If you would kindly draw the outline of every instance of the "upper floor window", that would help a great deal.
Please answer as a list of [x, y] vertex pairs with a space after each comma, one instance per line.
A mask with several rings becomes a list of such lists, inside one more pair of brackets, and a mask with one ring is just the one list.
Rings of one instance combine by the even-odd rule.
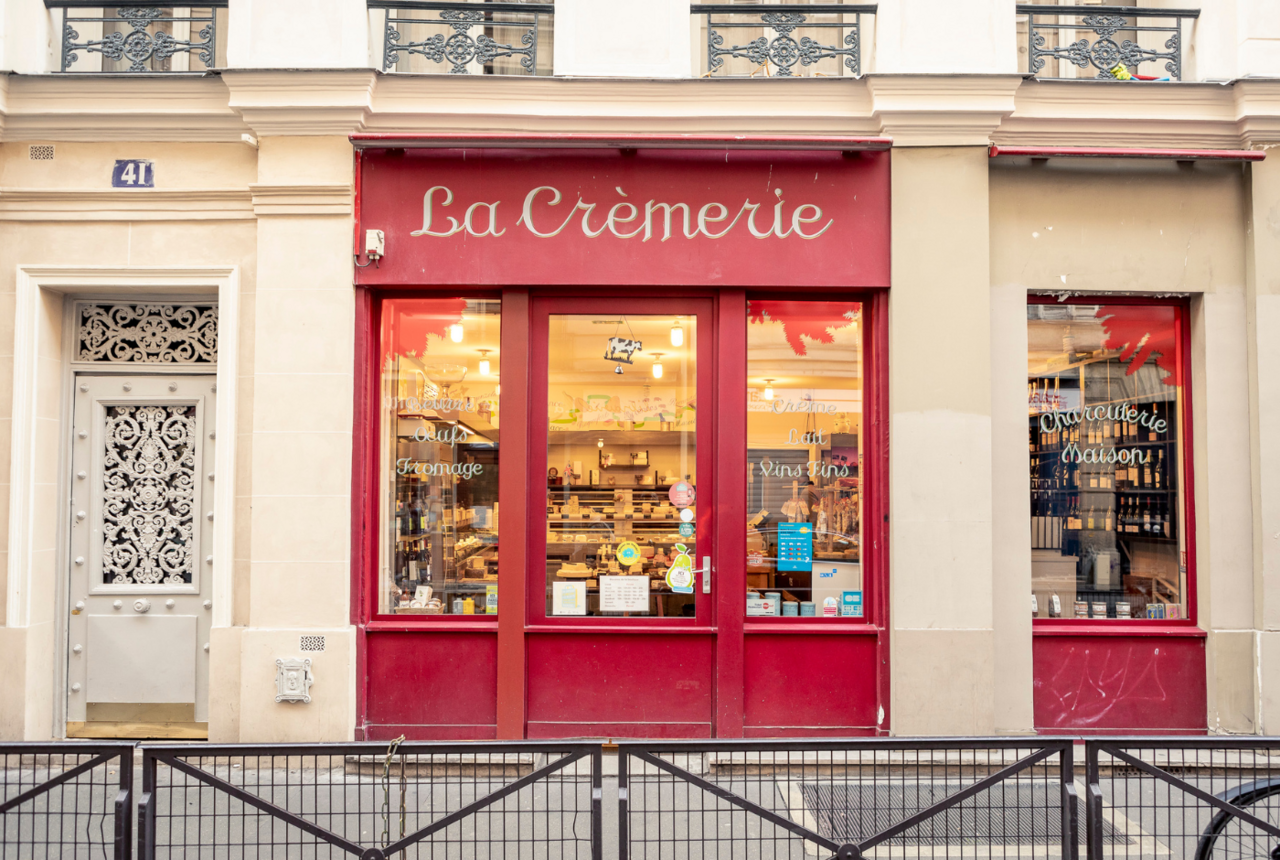
[[866, 70], [865, 56], [872, 46], [863, 44], [862, 26], [867, 17], [876, 14], [876, 4], [790, 2], [784, 3], [691, 3], [691, 11], [695, 18], [695, 31], [702, 46], [701, 76], [834, 77], [858, 77]]
[[59, 71], [81, 73], [199, 73], [226, 65], [225, 45], [220, 35], [225, 32], [228, 0], [210, 0], [201, 6], [185, 7], [145, 0], [122, 6], [84, 7], [67, 0], [48, 0], [47, 6], [60, 12], [62, 30]]
[[1041, 78], [1123, 80], [1132, 82], [1182, 80], [1188, 76], [1184, 64], [1184, 43], [1200, 10], [1131, 8], [1123, 4], [1111, 6], [1067, 6], [1032, 4], [1019, 4], [1017, 8], [1019, 36], [1019, 71]]
[[495, 75], [551, 75], [552, 69], [554, 4], [527, 2], [479, 2], [475, 3], [369, 0], [369, 8], [380, 12], [383, 36], [382, 70], [388, 72]]

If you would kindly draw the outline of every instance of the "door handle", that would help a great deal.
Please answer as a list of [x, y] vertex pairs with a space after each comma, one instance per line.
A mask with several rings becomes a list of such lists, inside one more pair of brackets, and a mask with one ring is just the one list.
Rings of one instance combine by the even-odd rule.
[[711, 594], [711, 584], [710, 580], [713, 569], [710, 556], [702, 556], [702, 567], [691, 571], [691, 573], [702, 575], [702, 592], [705, 594]]

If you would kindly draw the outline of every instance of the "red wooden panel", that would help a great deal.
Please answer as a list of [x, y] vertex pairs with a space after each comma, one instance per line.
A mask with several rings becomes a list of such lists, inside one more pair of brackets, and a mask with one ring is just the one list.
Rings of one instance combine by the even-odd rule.
[[750, 736], [780, 736], [809, 734], [809, 729], [874, 729], [877, 722], [877, 636], [748, 634], [745, 645], [745, 720]]
[[889, 286], [889, 153], [671, 150], [404, 149], [366, 150], [361, 157], [359, 225], [385, 231], [386, 253], [377, 266], [356, 270], [357, 283], [388, 285], [509, 284], [596, 285]]
[[496, 663], [498, 638], [492, 633], [390, 632], [366, 634], [366, 649], [369, 678], [366, 719], [370, 739], [379, 739], [387, 726], [419, 726], [422, 731], [415, 736], [489, 738], [494, 737], [497, 711]]
[[1207, 697], [1204, 640], [1198, 637], [1146, 636], [1039, 636], [1033, 639], [1034, 713], [1036, 729], [1047, 732], [1089, 732], [1204, 731], [1207, 726]]
[[[672, 736], [707, 737], [712, 719], [713, 638], [706, 635], [565, 633], [532, 635], [528, 642], [528, 716], [530, 736], [615, 736], [650, 737], [657, 726], [683, 725], [688, 729]], [[619, 724], [631, 724], [630, 730]]]

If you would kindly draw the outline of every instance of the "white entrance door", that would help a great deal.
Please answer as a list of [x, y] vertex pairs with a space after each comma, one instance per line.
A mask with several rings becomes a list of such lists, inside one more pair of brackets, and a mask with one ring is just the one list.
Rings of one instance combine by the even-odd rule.
[[215, 377], [208, 375], [80, 375], [75, 378], [71, 495], [70, 605], [67, 684], [67, 735], [74, 737], [207, 737], [208, 643], [211, 615], [210, 557], [214, 474]]

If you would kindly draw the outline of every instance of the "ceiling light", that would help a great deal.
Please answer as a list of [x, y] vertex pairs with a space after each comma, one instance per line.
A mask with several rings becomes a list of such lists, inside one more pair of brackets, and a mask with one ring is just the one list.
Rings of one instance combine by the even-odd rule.
[[478, 350], [482, 357], [479, 363], [479, 374], [482, 376], [486, 376], [490, 375], [491, 367], [490, 362], [486, 355], [491, 351], [487, 349]]
[[463, 327], [461, 323], [456, 323], [449, 326], [449, 333], [451, 341], [455, 343], [461, 343], [463, 340]]
[[764, 380], [766, 384], [763, 394], [763, 400], [770, 401], [774, 398], [774, 393], [771, 384], [773, 381], [772, 377]]
[[602, 449], [604, 445], [604, 441], [602, 437], [598, 438], [597, 447], [601, 449]]
[[672, 346], [679, 347], [683, 345], [684, 341], [684, 331], [677, 321], [673, 325], [670, 331], [670, 341]]
[[652, 374], [655, 379], [661, 379], [663, 375], [663, 367], [661, 363], [662, 353], [657, 353], [653, 353], [654, 359], [654, 363], [652, 367]]

